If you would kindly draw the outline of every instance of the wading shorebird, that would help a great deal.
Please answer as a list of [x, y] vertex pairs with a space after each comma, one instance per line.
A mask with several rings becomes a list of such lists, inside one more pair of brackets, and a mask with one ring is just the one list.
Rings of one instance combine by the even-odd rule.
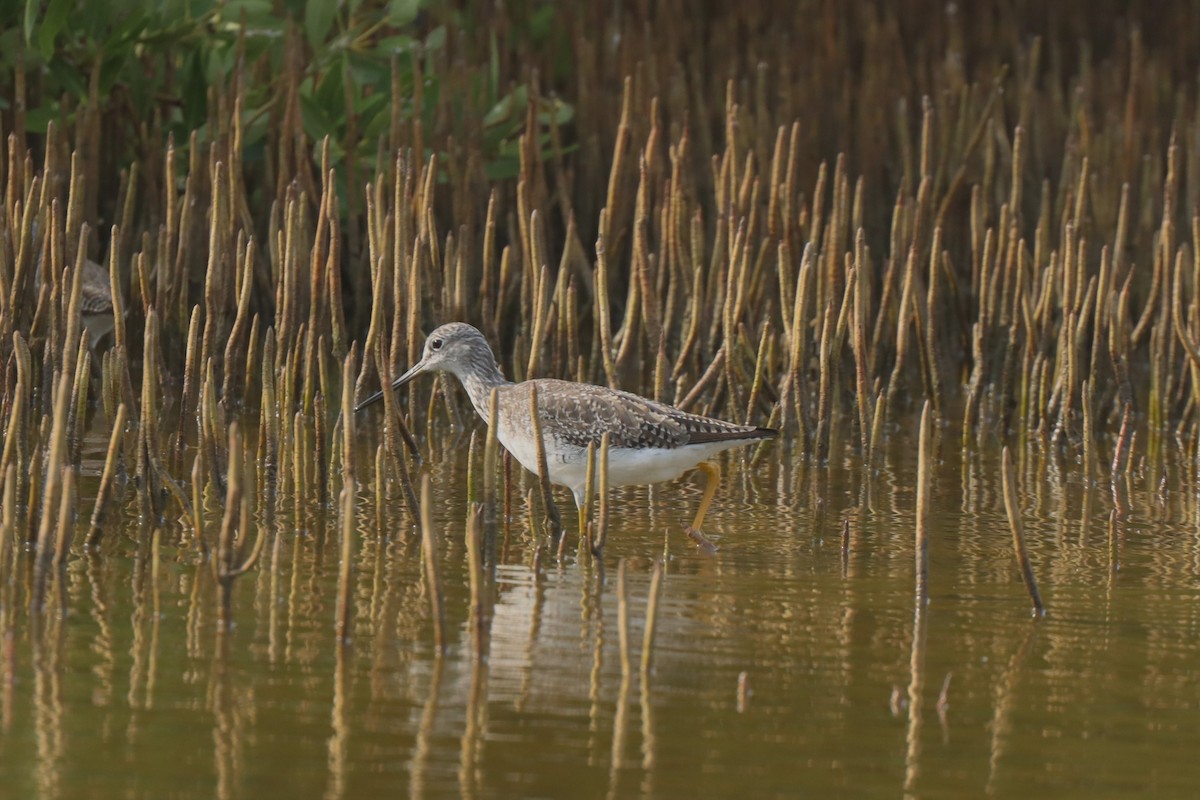
[[80, 305], [81, 321], [89, 333], [91, 346], [95, 347], [104, 336], [113, 331], [115, 326], [114, 309], [110, 286], [109, 274], [107, 270], [95, 261], [88, 258], [85, 262], [81, 279]]
[[[110, 277], [107, 269], [88, 257], [84, 262], [80, 282], [80, 306], [81, 322], [89, 334], [90, 346], [94, 349], [102, 338], [115, 328], [114, 308], [110, 285]], [[48, 241], [38, 250], [38, 259], [33, 276], [35, 292], [40, 291]], [[40, 235], [39, 226], [35, 219], [32, 229], [32, 237], [36, 243]], [[99, 362], [94, 360], [93, 365], [99, 367]], [[68, 293], [71, 287], [66, 287]]]
[[[464, 387], [476, 412], [488, 423], [492, 390], [497, 390], [497, 439], [527, 470], [538, 475], [538, 449], [530, 412], [530, 394], [535, 386], [549, 481], [571, 489], [579, 512], [580, 535], [585, 531], [586, 487], [589, 443], [599, 448], [604, 433], [609, 434], [608, 479], [609, 486], [642, 485], [675, 479], [695, 467], [706, 474], [706, 483], [698, 511], [687, 533], [703, 542], [701, 527], [720, 481], [720, 468], [711, 458], [722, 451], [779, 435], [770, 428], [740, 425], [685, 412], [635, 394], [596, 385], [544, 378], [512, 383], [503, 376], [485, 336], [471, 325], [456, 322], [440, 326], [427, 337], [421, 359], [391, 384], [394, 391], [424, 372], [452, 372]], [[382, 390], [358, 404], [357, 412], [384, 397]]]

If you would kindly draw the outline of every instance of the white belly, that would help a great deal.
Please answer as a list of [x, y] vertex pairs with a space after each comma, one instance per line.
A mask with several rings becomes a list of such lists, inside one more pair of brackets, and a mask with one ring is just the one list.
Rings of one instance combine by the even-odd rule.
[[[614, 448], [610, 450], [608, 484], [612, 486], [641, 485], [673, 480], [719, 452], [745, 443], [725, 441], [675, 448]], [[586, 485], [587, 451], [578, 448], [556, 449], [548, 438], [546, 456], [550, 482], [571, 488], [577, 495], [581, 495]], [[498, 436], [499, 441], [526, 470], [538, 474], [536, 442], [525, 437], [515, 436], [501, 426]], [[595, 481], [598, 489], [599, 476]]]

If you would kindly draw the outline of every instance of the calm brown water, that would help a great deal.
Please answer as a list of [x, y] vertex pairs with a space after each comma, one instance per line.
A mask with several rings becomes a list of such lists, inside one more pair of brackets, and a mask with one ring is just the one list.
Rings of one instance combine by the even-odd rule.
[[[450, 643], [444, 659], [435, 658], [417, 537], [400, 507], [389, 505], [386, 535], [375, 532], [375, 498], [365, 489], [359, 503], [363, 534], [355, 543], [354, 641], [339, 649], [334, 634], [339, 549], [335, 525], [311, 508], [270, 542], [257, 569], [237, 581], [233, 631], [219, 635], [213, 579], [178, 528], [164, 531], [157, 559], [131, 501], [100, 556], [72, 558], [61, 587], [67, 615], [28, 613], [26, 555], [0, 596], [0, 794], [4, 797], [358, 797], [390, 795], [512, 797], [893, 796], [1187, 796], [1200, 784], [1200, 558], [1194, 476], [1177, 467], [1139, 470], [1126, 497], [1104, 484], [1087, 491], [1075, 463], [1029, 453], [1019, 478], [1029, 546], [1050, 616], [1034, 621], [1013, 560], [995, 452], [963, 461], [955, 430], [943, 430], [933, 492], [929, 603], [919, 617], [913, 603], [915, 442], [896, 440], [869, 487], [851, 455], [824, 467], [804, 467], [785, 445], [773, 445], [757, 465], [734, 455], [708, 525], [719, 555], [701, 556], [679, 531], [700, 496], [689, 482], [618, 492], [603, 571], [575, 551], [573, 505], [561, 494], [571, 546], [562, 561], [528, 532], [526, 503], [516, 496], [511, 535], [498, 534], [488, 573], [493, 612], [488, 659], [478, 664], [472, 656], [465, 548], [466, 446], [448, 435], [431, 462]], [[650, 681], [637, 677], [651, 565], [668, 550]], [[627, 558], [634, 674], [623, 690], [618, 646], [616, 565]], [[1109, 538], [1109, 511], [1121, 503], [1115, 540]], [[751, 691], [739, 710], [740, 674]], [[84, 509], [97, 479], [83, 482]]]

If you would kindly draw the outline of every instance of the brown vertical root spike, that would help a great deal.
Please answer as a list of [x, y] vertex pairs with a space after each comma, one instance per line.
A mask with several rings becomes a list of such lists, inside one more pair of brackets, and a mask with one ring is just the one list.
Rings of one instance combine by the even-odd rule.
[[488, 613], [484, 591], [484, 577], [482, 565], [483, 534], [482, 529], [482, 505], [473, 503], [468, 512], [465, 546], [467, 550], [470, 593], [470, 627], [473, 645], [472, 649], [475, 660], [480, 662], [487, 656], [487, 635]]
[[1123, 408], [1121, 424], [1114, 453], [1111, 469], [1111, 480], [1114, 484], [1125, 474], [1131, 460], [1130, 456], [1134, 436], [1132, 416], [1132, 403], [1126, 403]]
[[328, 411], [326, 405], [326, 395], [323, 389], [317, 393], [314, 399], [314, 459], [316, 471], [315, 479], [317, 484], [317, 503], [322, 510], [327, 504], [329, 497], [329, 473], [328, 452], [326, 428]]
[[498, 389], [493, 389], [489, 398], [488, 432], [484, 452], [483, 479], [483, 505], [484, 523], [489, 529], [496, 524], [497, 516], [497, 472], [499, 453], [498, 430]]
[[[566, 548], [567, 540], [566, 532], [565, 529], [560, 532], [556, 549], [555, 548], [556, 557], [561, 564], [566, 557], [567, 552]], [[582, 536], [579, 541], [582, 541]]]
[[51, 539], [54, 527], [55, 515], [60, 499], [62, 469], [65, 463], [67, 413], [70, 379], [64, 374], [56, 384], [54, 408], [49, 436], [50, 447], [45, 468], [46, 483], [42, 498], [41, 515], [35, 545], [39, 566], [52, 555]]
[[48, 489], [57, 484], [60, 497], [58, 505], [58, 513], [54, 516], [53, 533], [54, 540], [40, 540], [34, 568], [33, 589], [31, 595], [32, 609], [39, 611], [43, 609], [46, 589], [50, 570], [62, 564], [68, 544], [69, 528], [73, 515], [74, 471], [70, 466], [64, 466], [56, 481], [48, 481]]
[[[256, 313], [252, 320], [248, 341], [243, 384], [243, 398], [250, 398], [256, 375], [261, 376], [262, 372], [262, 359], [265, 355], [266, 339], [274, 338], [269, 334], [264, 338], [260, 331], [261, 325], [261, 317]], [[261, 380], [258, 391], [262, 391]], [[260, 349], [265, 350], [260, 356]]]
[[478, 459], [477, 431], [472, 430], [469, 438], [467, 452], [467, 473], [466, 477], [467, 501], [468, 507], [478, 503], [481, 497], [479, 468], [477, 463]]
[[[943, 272], [939, 267], [946, 253], [942, 249], [942, 228], [934, 229], [932, 247], [929, 264], [929, 277], [926, 297], [916, 297], [917, 314], [919, 326], [918, 337], [923, 349], [924, 356], [923, 361], [927, 374], [927, 393], [933, 401], [934, 410], [941, 416], [944, 406], [942, 382], [942, 363], [939, 330], [935, 319], [939, 312], [940, 284], [939, 275]], [[947, 267], [946, 274], [953, 274]]]
[[652, 385], [652, 398], [657, 402], [663, 402], [665, 398], [665, 389], [667, 365], [665, 331], [661, 331], [658, 339]]
[[385, 519], [388, 502], [386, 487], [387, 487], [386, 464], [386, 445], [381, 443], [377, 446], [375, 455], [374, 488], [376, 519], [376, 536], [381, 537], [385, 535], [386, 523]]
[[[63, 362], [62, 367], [64, 374], [75, 376], [79, 350], [75, 344], [80, 338], [80, 329], [82, 325], [80, 310], [82, 279], [85, 265], [89, 228], [84, 224], [79, 232], [76, 256], [70, 275], [71, 281], [69, 298], [65, 310], [65, 326], [63, 332]], [[79, 229], [72, 228], [69, 223], [68, 232]]]
[[[698, 210], [690, 222], [689, 236], [691, 243], [691, 276], [690, 281], [691, 303], [688, 315], [688, 326], [682, 337], [682, 344], [672, 371], [672, 380], [678, 380], [684, 372], [700, 339], [700, 322], [705, 316], [703, 312], [705, 297], [702, 285], [702, 279], [705, 269], [702, 255], [703, 241], [700, 216]], [[680, 275], [686, 275], [686, 265], [682, 265]]]
[[609, 490], [609, 461], [610, 435], [607, 431], [602, 437], [599, 452], [598, 475], [599, 497], [599, 509], [595, 535], [592, 545], [592, 552], [595, 557], [602, 558], [608, 532], [610, 503]]
[[858, 412], [862, 458], [869, 476], [871, 463], [871, 422], [873, 418], [872, 399], [869, 388], [869, 375], [870, 367], [867, 361], [869, 355], [866, 350], [866, 279], [862, 277], [864, 243], [863, 232], [858, 230], [855, 265], [847, 277], [848, 283], [853, 285], [852, 331], [851, 346], [855, 361], [855, 392]]
[[306, 444], [306, 432], [303, 413], [298, 410], [293, 418], [292, 435], [293, 454], [292, 458], [293, 476], [292, 487], [294, 524], [298, 531], [301, 527], [301, 521], [305, 518], [304, 511], [305, 498], [308, 493], [307, 468], [310, 462]]
[[352, 608], [353, 551], [356, 491], [356, 485], [353, 476], [347, 476], [340, 497], [341, 526], [340, 531], [341, 545], [339, 565], [336, 619], [336, 637], [338, 642], [347, 644], [350, 640], [353, 619]]
[[771, 340], [771, 325], [769, 320], [763, 325], [755, 361], [755, 369], [745, 413], [745, 424], [749, 425], [754, 417], [754, 412], [762, 391], [765, 373], [768, 347]]
[[1095, 447], [1094, 442], [1095, 433], [1094, 424], [1094, 411], [1095, 395], [1094, 380], [1084, 380], [1081, 390], [1083, 424], [1082, 441], [1084, 468], [1085, 487], [1090, 487], [1094, 478], [1096, 457], [1094, 451]]
[[749, 698], [753, 693], [750, 687], [749, 676], [748, 672], [744, 670], [738, 674], [736, 697], [736, 708], [739, 714], [745, 712], [748, 707]]
[[1032, 601], [1034, 614], [1038, 616], [1045, 616], [1046, 610], [1039, 593], [1032, 566], [1029, 560], [1025, 544], [1023, 524], [1021, 518], [1012, 472], [1013, 468], [1009, 448], [1005, 446], [1002, 457], [1002, 479], [1005, 507], [1012, 532], [1015, 555], [1026, 587]]
[[723, 343], [713, 358], [705, 372], [688, 393], [676, 406], [680, 410], [686, 410], [695, 404], [709, 387], [719, 379], [725, 364], [728, 343]]
[[125, 431], [125, 424], [128, 413], [125, 404], [118, 407], [107, 451], [103, 470], [87, 537], [85, 541], [87, 547], [94, 548], [100, 545], [103, 534], [103, 523], [115, 476], [118, 458], [121, 454], [121, 446]]
[[[536, 289], [534, 296], [532, 311], [532, 332], [529, 346], [530, 354], [525, 373], [526, 379], [536, 378], [540, 368], [540, 358], [547, 332], [548, 325], [547, 318], [550, 312], [549, 284], [551, 280], [549, 270], [545, 263], [535, 267], [537, 274]], [[536, 227], [537, 216], [535, 211], [530, 225]]]
[[208, 244], [208, 259], [205, 271], [204, 289], [205, 321], [201, 352], [201, 363], [205, 363], [213, 353], [217, 329], [224, 330], [224, 305], [221, 301], [220, 290], [225, 271], [224, 266], [227, 242], [225, 226], [228, 222], [228, 198], [226, 173], [229, 166], [222, 161], [218, 160], [213, 163], [213, 187]]
[[885, 394], [882, 385], [882, 379], [877, 379], [875, 389], [873, 393], [874, 414], [871, 424], [871, 431], [869, 451], [873, 461], [883, 447], [883, 440], [884, 416], [886, 409]]
[[[599, 344], [607, 385], [611, 388], [615, 388], [617, 384], [616, 368], [613, 353], [613, 338], [611, 330], [611, 312], [609, 307], [608, 286], [609, 280], [608, 275], [605, 240], [602, 236], [597, 239], [596, 246], [597, 263], [595, 273], [595, 314], [599, 322]], [[601, 212], [601, 228], [606, 224], [606, 212]]]
[[50, 207], [50, 230], [46, 240], [47, 254], [39, 266], [40, 288], [38, 292], [38, 306], [29, 329], [31, 338], [35, 341], [45, 335], [47, 348], [44, 354], [44, 361], [49, 367], [45, 373], [56, 375], [63, 372], [63, 353], [61, 338], [63, 334], [61, 321], [63, 301], [62, 297], [64, 278], [69, 277], [65, 272], [64, 254], [62, 245], [60, 204], [56, 198]]
[[[536, 500], [537, 490], [534, 488], [530, 488], [523, 497], [527, 511], [526, 516], [527, 530], [530, 538], [537, 539], [543, 533], [544, 529], [534, 511], [537, 502]], [[537, 557], [540, 559], [541, 555], [541, 543], [536, 544]]]
[[832, 303], [828, 303], [825, 307], [819, 350], [819, 386], [818, 413], [813, 456], [818, 463], [824, 462], [828, 455], [830, 446], [832, 419], [832, 399], [836, 389], [832, 373], [835, 367], [832, 357], [833, 343], [834, 312]]
[[553, 535], [557, 536], [562, 534], [564, 530], [559, 512], [554, 502], [549, 478], [545, 445], [539, 412], [537, 386], [532, 384], [530, 394], [530, 409], [531, 429], [537, 445], [537, 458], [540, 495], [547, 524], [551, 526]]
[[[242, 265], [236, 316], [224, 352], [224, 374], [221, 395], [223, 403], [228, 411], [236, 402], [239, 406], [244, 402], [248, 385], [240, 386], [240, 394], [235, 398], [238, 388], [234, 383], [235, 376], [243, 372], [241, 354], [246, 352], [245, 338], [251, 326], [251, 321], [249, 312], [252, 286], [254, 281], [255, 239], [250, 237], [243, 248], [239, 246], [239, 261]], [[248, 358], [245, 363], [248, 370], [251, 365]], [[189, 351], [192, 337], [189, 333]]]
[[[904, 369], [909, 348], [908, 344], [910, 327], [914, 314], [914, 287], [916, 268], [917, 252], [915, 244], [908, 252], [905, 263], [901, 294], [897, 312], [898, 316], [895, 341], [895, 360], [891, 377], [889, 381], [886, 401], [889, 408], [894, 406], [895, 399], [903, 383]], [[922, 179], [922, 196], [925, 192], [926, 180]]]
[[662, 334], [661, 322], [652, 273], [652, 258], [648, 251], [647, 236], [648, 218], [649, 212], [647, 194], [649, 190], [646, 159], [643, 157], [639, 159], [640, 180], [635, 203], [632, 273], [630, 277], [631, 282], [638, 282], [638, 289], [641, 299], [641, 322], [647, 339], [652, 342], [658, 342]]
[[15, 550], [21, 545], [17, 538], [17, 469], [15, 464], [10, 464], [5, 471], [4, 480], [3, 503], [0, 513], [0, 575], [8, 569], [10, 552]]
[[40, 513], [38, 509], [38, 499], [43, 497], [45, 476], [43, 470], [30, 467], [31, 465], [44, 463], [45, 445], [50, 436], [50, 419], [43, 416], [43, 423], [39, 426], [32, 450], [26, 460], [26, 468], [29, 472], [22, 488], [21, 500], [26, 514], [22, 522], [24, 530], [25, 541], [36, 549], [40, 524]]
[[75, 469], [69, 465], [63, 468], [61, 499], [57, 521], [54, 552], [52, 566], [57, 569], [62, 567], [65, 563], [66, 555], [72, 544], [75, 513]]
[[596, 462], [597, 450], [595, 441], [590, 441], [587, 450], [587, 468], [585, 478], [585, 501], [583, 507], [579, 509], [579, 535], [581, 540], [586, 541], [589, 552], [593, 545], [593, 534], [590, 527], [596, 484]]
[[[176, 500], [185, 514], [191, 515], [190, 504], [185, 493], [162, 463], [160, 456], [162, 449], [158, 442], [157, 429], [157, 398], [143, 404], [142, 410], [144, 435], [142, 439], [145, 458], [151, 472]], [[143, 390], [153, 398], [160, 392], [159, 363], [161, 355], [160, 335], [156, 313], [152, 308], [146, 322], [147, 334], [147, 346], [143, 356]], [[223, 432], [224, 420], [218, 409], [213, 415]], [[211, 368], [205, 378], [212, 390]], [[160, 505], [162, 498], [154, 498]], [[152, 424], [144, 424], [148, 421], [156, 421]], [[215, 400], [210, 404], [215, 406]]]
[[[225, 490], [224, 480], [227, 472], [226, 460], [228, 455], [224, 447], [227, 437], [224, 415], [216, 400], [213, 362], [211, 358], [204, 366], [204, 375], [201, 385], [199, 399], [199, 413], [201, 420], [201, 443], [204, 450], [210, 477], [221, 492]], [[280, 421], [264, 414], [268, 426], [274, 429], [274, 438], [278, 442], [280, 438], [278, 432]], [[146, 417], [143, 407], [142, 420], [153, 419]]]
[[353, 479], [355, 474], [355, 457], [354, 452], [356, 432], [354, 375], [357, 356], [357, 346], [353, 345], [343, 364], [340, 424], [342, 429], [342, 470], [345, 481]]
[[[198, 402], [198, 365], [201, 310], [200, 305], [193, 306], [188, 332], [184, 366], [183, 383], [179, 404], [179, 437], [171, 464], [177, 468], [181, 462], [186, 445], [187, 439], [184, 433], [190, 427], [189, 423], [198, 419], [194, 409]], [[227, 352], [225, 367], [227, 376], [231, 367]]]
[[629, 121], [632, 110], [632, 93], [633, 85], [632, 78], [627, 76], [624, 81], [622, 97], [621, 113], [616, 134], [613, 157], [610, 169], [605, 205], [607, 214], [601, 231], [605, 240], [616, 249], [621, 229], [617, 227], [617, 219], [623, 216], [618, 212], [622, 205], [621, 198], [625, 195], [621, 190], [625, 158], [631, 137]]
[[[371, 258], [372, 294], [370, 324], [362, 344], [364, 357], [355, 388], [355, 397], [361, 397], [365, 390], [366, 383], [370, 376], [370, 370], [373, 365], [378, 366], [378, 351], [382, 344], [382, 336], [381, 331], [384, 325], [386, 293], [391, 287], [387, 277], [386, 261], [381, 258]], [[381, 374], [381, 388], [388, 388]]]
[[408, 451], [412, 453], [418, 465], [424, 462], [420, 448], [411, 433], [401, 414], [395, 392], [391, 390], [392, 378], [391, 364], [385, 355], [381, 340], [376, 349], [376, 363], [384, 390], [384, 429], [388, 456], [393, 471], [399, 478], [411, 513], [416, 520], [418, 503], [409, 467], [397, 438], [402, 439]]
[[226, 630], [232, 623], [232, 589], [237, 560], [236, 539], [239, 529], [240, 513], [242, 505], [244, 457], [242, 451], [242, 438], [238, 424], [235, 422], [229, 427], [225, 507], [220, 531], [218, 535], [216, 557], [211, 563], [218, 586], [219, 603], [218, 610], [221, 628]]
[[[191, 472], [192, 496], [192, 519], [193, 535], [202, 558], [207, 561], [211, 556], [210, 549], [205, 535], [203, 509], [203, 488], [205, 483], [204, 468], [204, 460], [202, 454], [198, 453], [193, 460], [193, 464]], [[262, 432], [260, 427], [260, 443], [262, 440]]]
[[930, 496], [932, 448], [931, 413], [931, 402], [927, 400], [924, 405], [920, 422], [916, 498], [915, 555], [915, 590], [918, 602], [923, 604], [928, 598], [928, 521]]
[[6, 472], [8, 468], [16, 466], [24, 470], [25, 465], [20, 463], [22, 450], [24, 451], [26, 430], [25, 415], [27, 389], [25, 374], [21, 366], [21, 359], [18, 352], [17, 359], [17, 378], [15, 387], [11, 390], [12, 398], [7, 425], [4, 430], [3, 454], [0, 461]]

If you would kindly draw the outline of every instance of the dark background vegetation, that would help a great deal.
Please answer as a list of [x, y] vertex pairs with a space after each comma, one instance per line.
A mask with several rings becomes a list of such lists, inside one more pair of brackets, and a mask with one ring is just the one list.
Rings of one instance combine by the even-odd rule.
[[[278, 181], [290, 98], [297, 99], [307, 155], [329, 135], [350, 219], [362, 208], [344, 182], [370, 173], [381, 148], [414, 143], [387, 141], [392, 119], [421, 123], [425, 147], [450, 157], [477, 148], [481, 159], [467, 166], [482, 182], [516, 180], [524, 103], [531, 84], [555, 101], [540, 120], [539, 142], [548, 153], [550, 113], [559, 121], [565, 167], [573, 174], [576, 208], [594, 211], [616, 135], [623, 76], [638, 76], [641, 95], [658, 94], [667, 129], [689, 124], [702, 146], [693, 152], [693, 170], [703, 186], [709, 158], [725, 134], [722, 107], [731, 81], [741, 102], [755, 106], [767, 140], [776, 126], [801, 121], [805, 145], [799, 183], [811, 185], [818, 164], [844, 152], [850, 173], [864, 175], [874, 189], [871, 228], [884, 231], [903, 171], [899, 137], [917, 135], [922, 97], [962, 91], [967, 82], [987, 84], [1006, 66], [1012, 76], [1037, 36], [1046, 42], [1036, 75], [1027, 76], [1069, 109], [1078, 106], [1101, 117], [1133, 112], [1146, 141], [1127, 141], [1121, 163], [1100, 165], [1128, 181], [1143, 151], [1163, 149], [1179, 105], [1194, 106], [1200, 35], [1200, 8], [1189, 0], [1044, 2], [911, 0], [899, 2], [537, 2], [458, 3], [427, 0], [332, 2], [325, 0], [164, 0], [150, 4], [139, 0], [7, 0], [0, 5], [0, 128], [42, 157], [46, 127], [53, 120], [82, 155], [93, 192], [87, 218], [102, 231], [117, 218], [117, 185], [131, 161], [141, 164], [141, 224], [157, 226], [160, 164], [171, 137], [185, 160], [188, 146], [207, 147], [215, 138], [214, 115], [227, 115], [236, 63], [243, 60], [244, 179], [255, 202], [250, 207], [261, 234]], [[1050, 140], [1042, 159], [1034, 149], [1035, 172], [1054, 179], [1063, 142]], [[1008, 127], [1020, 119], [1011, 77], [1003, 111]], [[595, 235], [596, 214], [580, 213], [577, 220], [585, 240]], [[1128, 91], [1131, 109], [1111, 105], [1111, 96]], [[1131, 73], [1145, 69], [1137, 85], [1129, 85]], [[405, 102], [389, 104], [394, 90]]]

